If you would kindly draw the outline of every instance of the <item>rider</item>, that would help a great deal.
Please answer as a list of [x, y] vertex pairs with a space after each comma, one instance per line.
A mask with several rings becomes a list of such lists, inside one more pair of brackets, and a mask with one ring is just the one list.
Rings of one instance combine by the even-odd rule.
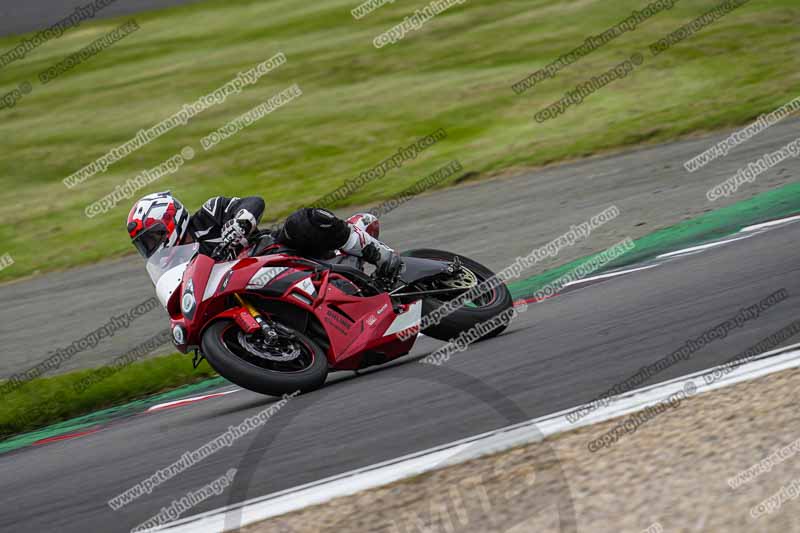
[[[163, 248], [196, 242], [200, 243], [200, 253], [211, 255], [217, 245], [224, 243], [247, 246], [249, 236], [255, 232], [266, 205], [261, 197], [230, 198], [219, 196], [210, 199], [192, 216], [169, 191], [146, 195], [135, 203], [128, 216], [127, 229], [135, 248], [146, 258]], [[276, 241], [310, 257], [326, 257], [336, 250], [348, 255], [358, 257], [377, 266], [377, 276], [392, 279], [399, 273], [402, 263], [397, 253], [379, 240], [379, 223], [377, 217], [368, 213], [355, 215], [346, 220], [339, 219], [330, 211], [319, 208], [302, 208], [289, 215], [282, 226], [271, 234]]]

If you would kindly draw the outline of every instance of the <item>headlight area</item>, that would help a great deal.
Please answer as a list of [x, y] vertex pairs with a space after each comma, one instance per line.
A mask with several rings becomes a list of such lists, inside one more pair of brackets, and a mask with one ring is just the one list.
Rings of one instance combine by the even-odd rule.
[[172, 328], [173, 343], [177, 346], [184, 346], [186, 341], [186, 332], [184, 327], [179, 324], [175, 324]]
[[196, 300], [195, 298], [193, 281], [189, 280], [183, 287], [183, 294], [181, 298], [181, 311], [184, 317], [190, 320], [193, 319], [196, 307]]

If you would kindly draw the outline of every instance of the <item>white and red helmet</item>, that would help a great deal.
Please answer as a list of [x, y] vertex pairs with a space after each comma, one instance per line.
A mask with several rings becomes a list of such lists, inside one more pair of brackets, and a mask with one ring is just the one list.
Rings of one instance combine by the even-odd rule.
[[136, 202], [129, 213], [127, 221], [127, 229], [134, 245], [143, 257], [148, 258], [162, 248], [179, 245], [187, 230], [189, 216], [187, 211], [179, 201], [171, 195], [170, 191], [149, 194]]

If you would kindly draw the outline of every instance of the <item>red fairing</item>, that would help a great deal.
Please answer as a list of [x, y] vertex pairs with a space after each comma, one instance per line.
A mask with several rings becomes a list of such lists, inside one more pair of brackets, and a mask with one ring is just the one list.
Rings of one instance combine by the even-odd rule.
[[[314, 265], [306, 259], [282, 254], [275, 254], [251, 258], [242, 254], [237, 260], [215, 263], [209, 256], [197, 255], [187, 267], [179, 290], [175, 292], [168, 305], [172, 327], [183, 327], [185, 341], [177, 347], [185, 353], [198, 347], [204, 331], [214, 321], [225, 318], [234, 320], [239, 328], [247, 332], [256, 331], [257, 324], [235, 298], [236, 294], [247, 295], [247, 300], [269, 315], [269, 309], [293, 307], [292, 315], [307, 316], [309, 321], [316, 320], [325, 332], [329, 346], [326, 356], [331, 370], [351, 370], [391, 360], [409, 353], [416, 339], [416, 333], [403, 341], [397, 334], [414, 330], [419, 324], [421, 301], [407, 305], [394, 304], [386, 293], [368, 297], [348, 294], [338, 287], [351, 283], [339, 274], [320, 267], [314, 273]], [[284, 323], [278, 310], [272, 318]], [[193, 300], [194, 304], [190, 309], [186, 305]]]

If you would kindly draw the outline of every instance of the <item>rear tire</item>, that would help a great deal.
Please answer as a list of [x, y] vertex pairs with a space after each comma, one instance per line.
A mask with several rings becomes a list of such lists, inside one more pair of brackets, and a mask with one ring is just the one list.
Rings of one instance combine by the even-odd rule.
[[[492, 299], [488, 305], [479, 307], [468, 307], [462, 306], [442, 319], [440, 323], [428, 327], [422, 330], [424, 334], [439, 340], [449, 341], [481, 322], [485, 322], [506, 311], [513, 308], [513, 300], [508, 289], [505, 284], [501, 284], [493, 289], [494, 293]], [[475, 261], [463, 256], [449, 252], [430, 249], [409, 250], [401, 255], [430, 259], [451, 260], [458, 255], [462, 264], [479, 278], [479, 283], [496, 276], [493, 271]], [[432, 297], [423, 298], [422, 317], [431, 313], [443, 304], [443, 300]], [[503, 325], [482, 336], [480, 340], [492, 338], [503, 332], [509, 326], [510, 320]]]
[[278, 396], [298, 392], [305, 393], [321, 387], [325, 382], [328, 372], [328, 365], [326, 355], [312, 339], [300, 332], [293, 330], [298, 340], [309, 352], [313, 360], [305, 369], [293, 372], [282, 372], [268, 369], [249, 362], [233, 352], [223, 340], [223, 336], [229, 328], [238, 328], [235, 322], [230, 320], [221, 320], [214, 323], [204, 332], [201, 343], [202, 353], [215, 371], [228, 380], [242, 387], [262, 394]]

